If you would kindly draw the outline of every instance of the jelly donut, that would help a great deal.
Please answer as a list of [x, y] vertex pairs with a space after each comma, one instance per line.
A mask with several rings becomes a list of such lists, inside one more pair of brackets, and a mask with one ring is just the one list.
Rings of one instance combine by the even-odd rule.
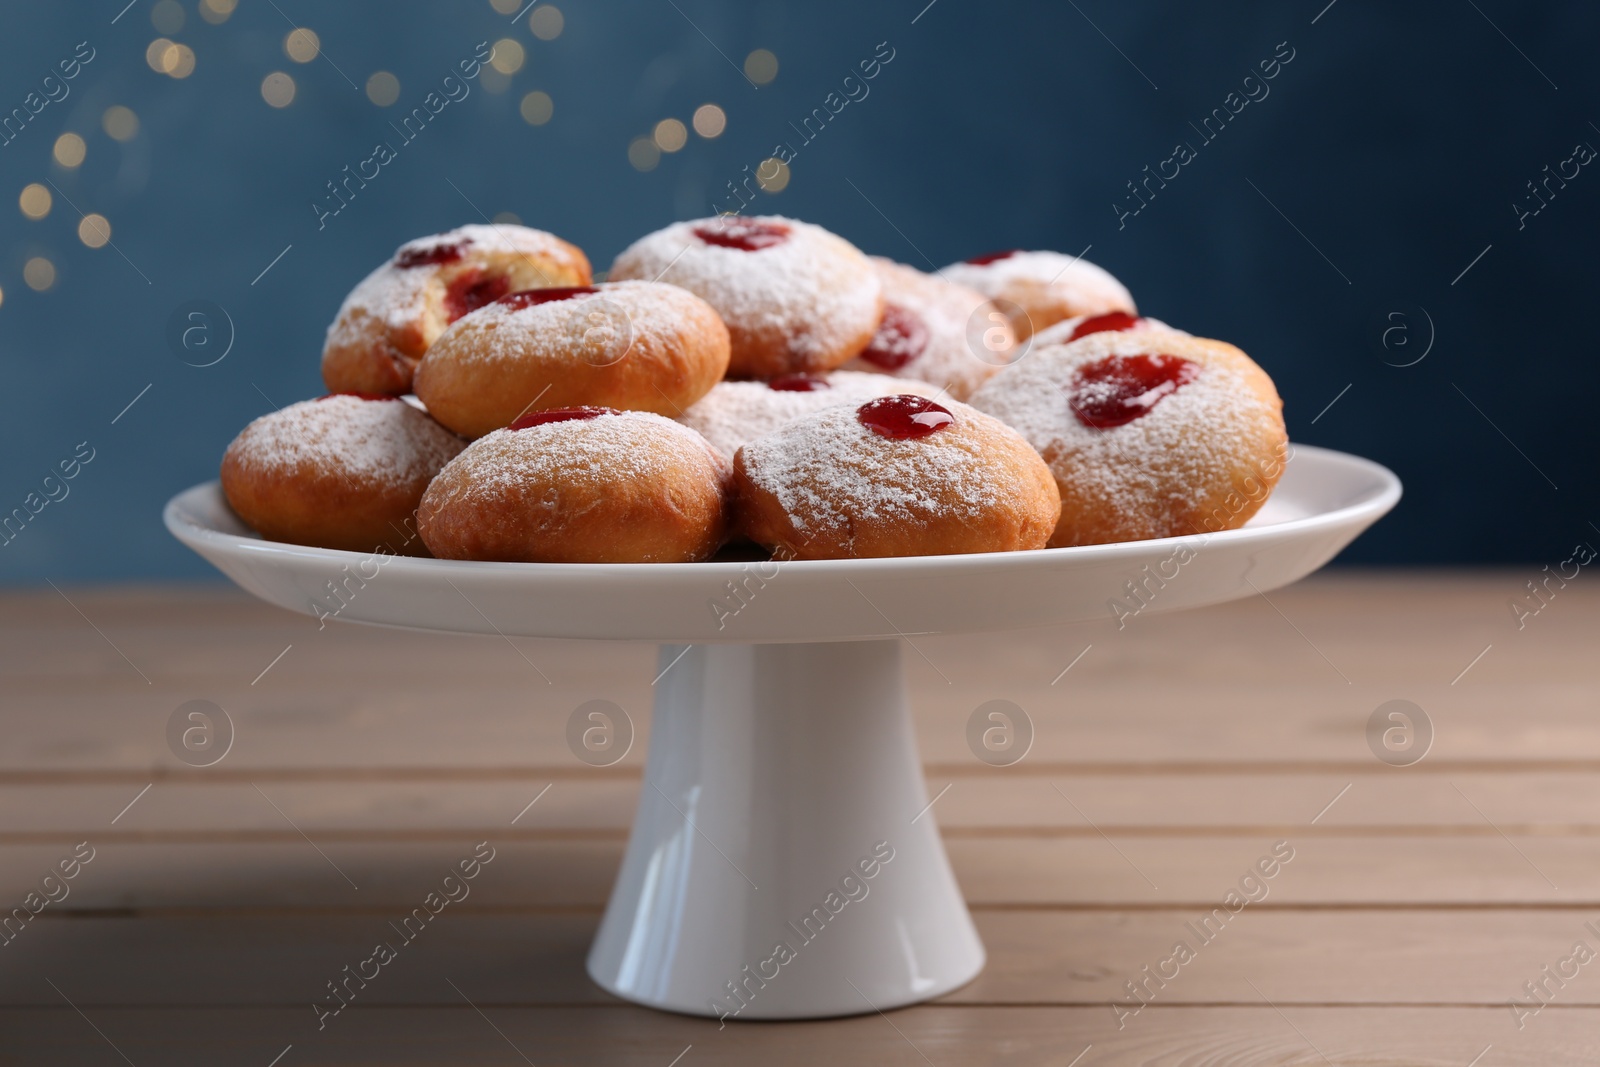
[[818, 226], [774, 216], [746, 218], [729, 215], [675, 224], [644, 237], [619, 254], [609, 276], [612, 280], [631, 279], [660, 280], [687, 289], [710, 303], [726, 322], [733, 345], [729, 373], [737, 377], [771, 378], [794, 373], [819, 373], [836, 368], [860, 352], [873, 338], [882, 314], [881, 284], [868, 259], [851, 244]]
[[795, 418], [839, 404], [856, 404], [882, 396], [905, 393], [936, 397], [940, 391], [928, 383], [881, 374], [841, 370], [825, 375], [795, 375], [763, 381], [723, 381], [677, 420], [699, 433], [731, 461], [740, 446], [764, 435]]
[[845, 367], [850, 370], [871, 371], [930, 382], [958, 400], [966, 400], [981, 384], [1011, 361], [1017, 340], [1008, 318], [980, 292], [880, 257], [871, 260], [884, 289], [885, 308], [876, 333], [865, 349]]
[[422, 540], [439, 558], [524, 562], [686, 562], [707, 559], [720, 545], [725, 535], [728, 464], [693, 431], [654, 413], [582, 407], [532, 412], [472, 443], [439, 473], [424, 495], [417, 517]]
[[513, 225], [470, 225], [413, 241], [401, 246], [390, 260], [367, 276], [346, 298], [327, 334], [322, 359], [323, 380], [331, 392], [366, 392], [399, 395], [410, 391], [414, 367], [446, 326], [467, 313], [509, 292], [537, 287], [589, 285], [591, 267], [580, 249], [547, 233]]
[[1288, 446], [1279, 397], [1269, 376], [1239, 349], [1222, 342], [1180, 334], [1133, 330], [1093, 333], [1069, 344], [1044, 347], [978, 391], [972, 405], [1010, 424], [1040, 452], [1052, 471], [1062, 498], [1062, 515], [1049, 544], [1053, 547], [1208, 533], [1242, 526], [1262, 505], [1283, 472]]
[[1030, 349], [1055, 344], [1066, 344], [1094, 333], [1145, 330], [1189, 335], [1156, 319], [1138, 316], [1120, 310], [1092, 316], [1078, 316], [1064, 320], [1034, 334], [1031, 339]]
[[1107, 271], [1080, 258], [1049, 251], [1014, 250], [989, 254], [946, 267], [939, 274], [950, 281], [973, 288], [998, 304], [1010, 317], [1019, 341], [1062, 320], [1079, 316], [1095, 316], [1114, 311], [1137, 312], [1130, 292]]
[[733, 490], [742, 533], [785, 558], [824, 559], [988, 552], [1043, 548], [1058, 519], [1061, 501], [1049, 469], [1023, 438], [999, 421], [956, 401], [940, 403], [914, 395], [893, 395], [855, 406], [837, 406], [797, 419], [741, 448], [735, 457]]
[[712, 307], [685, 289], [659, 282], [626, 281], [595, 286], [532, 289], [505, 295], [453, 323], [441, 334], [415, 371], [415, 393], [437, 420], [461, 434], [475, 438], [508, 424], [528, 411], [593, 405], [680, 415], [721, 380], [729, 361], [729, 333]]
[[268, 540], [355, 551], [386, 550], [401, 554], [426, 555], [412, 520], [425, 490], [436, 474], [465, 447], [466, 443], [422, 412], [394, 397], [339, 394], [294, 404], [252, 421], [227, 448], [221, 468], [221, 485], [230, 506], [245, 522]]

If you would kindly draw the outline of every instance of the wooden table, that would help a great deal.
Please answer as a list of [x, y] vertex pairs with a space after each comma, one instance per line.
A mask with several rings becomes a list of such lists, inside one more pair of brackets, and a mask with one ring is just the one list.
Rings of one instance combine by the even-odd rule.
[[[639, 1064], [1229, 1064], [1592, 1064], [1600, 1061], [1600, 955], [1600, 860], [1600, 724], [1596, 724], [1600, 586], [1581, 575], [1520, 621], [1509, 605], [1540, 571], [1488, 573], [1343, 572], [1215, 610], [1014, 635], [920, 640], [908, 668], [936, 815], [991, 958], [979, 980], [930, 1006], [830, 1022], [728, 1025], [642, 1010], [609, 998], [587, 981], [581, 961], [618, 863], [639, 784], [655, 655], [650, 648], [426, 635], [314, 623], [217, 587], [15, 592], [0, 599], [4, 713], [0, 725], [0, 908], [61, 897], [8, 928], [0, 956], [0, 1064]], [[343, 978], [485, 840], [495, 858], [336, 1015], [318, 1018], [330, 982]], [[640, 735], [628, 758], [607, 769], [580, 764], [563, 739], [567, 714], [588, 698], [611, 699], [630, 712]], [[1032, 716], [1038, 739], [1021, 764], [992, 769], [966, 749], [966, 718], [988, 699], [1012, 699]], [[217, 765], [192, 769], [170, 753], [166, 733], [173, 709], [196, 698], [228, 709], [236, 741]], [[1366, 738], [1369, 717], [1392, 698], [1414, 701], [1437, 733], [1427, 757], [1404, 768], [1380, 762]], [[64, 859], [76, 877], [40, 885]]]

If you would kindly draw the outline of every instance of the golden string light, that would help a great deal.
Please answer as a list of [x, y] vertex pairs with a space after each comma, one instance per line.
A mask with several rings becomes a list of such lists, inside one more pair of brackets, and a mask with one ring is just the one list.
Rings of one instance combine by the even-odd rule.
[[92, 249], [101, 248], [110, 242], [111, 228], [109, 221], [102, 215], [92, 212], [81, 219], [77, 228], [78, 237], [84, 245]]
[[199, 12], [203, 20], [213, 25], [217, 25], [227, 21], [236, 8], [237, 0], [201, 0]]
[[262, 81], [260, 90], [263, 98], [273, 108], [286, 108], [293, 102], [296, 92], [296, 86], [292, 77], [286, 73], [276, 71], [267, 75]]
[[519, 111], [524, 121], [533, 126], [541, 126], [549, 122], [553, 114], [553, 101], [547, 93], [540, 91], [533, 91], [526, 94], [521, 100]]
[[398, 100], [400, 93], [400, 82], [394, 74], [386, 71], [374, 72], [367, 80], [365, 90], [367, 96], [371, 102], [380, 107], [389, 107]]
[[23, 275], [25, 283], [36, 292], [43, 292], [51, 288], [55, 283], [57, 276], [55, 265], [48, 259], [42, 256], [36, 256], [27, 260], [24, 266]]
[[82, 137], [75, 133], [68, 132], [60, 135], [54, 143], [52, 154], [58, 164], [69, 169], [81, 166], [86, 156], [86, 144]]
[[648, 172], [655, 169], [659, 163], [661, 153], [659, 148], [651, 137], [638, 137], [631, 142], [628, 148], [628, 159], [635, 169], [641, 172]]
[[688, 132], [684, 124], [676, 118], [666, 118], [657, 123], [653, 132], [653, 141], [664, 152], [671, 153], [679, 151], [687, 144]]
[[320, 38], [314, 31], [304, 27], [297, 27], [285, 36], [283, 46], [285, 54], [295, 62], [304, 64], [313, 61], [320, 52]]
[[38, 183], [31, 183], [24, 187], [19, 196], [19, 207], [24, 216], [31, 220], [40, 220], [48, 215], [53, 205], [53, 198], [51, 192], [45, 185]]
[[560, 9], [551, 4], [541, 4], [530, 13], [528, 20], [529, 30], [540, 40], [549, 41], [559, 37], [564, 28], [564, 16]]
[[722, 108], [712, 103], [705, 103], [695, 110], [692, 117], [692, 125], [696, 133], [703, 138], [712, 139], [722, 135], [726, 126], [726, 115]]
[[101, 125], [107, 135], [120, 142], [130, 141], [138, 134], [139, 122], [137, 115], [130, 108], [120, 105], [115, 105], [106, 109], [102, 116]]
[[776, 55], [767, 49], [756, 49], [748, 54], [743, 65], [745, 76], [757, 85], [765, 85], [771, 83], [778, 73], [779, 65]]

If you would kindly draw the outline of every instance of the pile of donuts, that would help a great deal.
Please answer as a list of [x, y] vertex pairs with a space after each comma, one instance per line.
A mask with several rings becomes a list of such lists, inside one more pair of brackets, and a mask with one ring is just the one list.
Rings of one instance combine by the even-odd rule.
[[232, 509], [265, 539], [336, 549], [511, 562], [679, 562], [708, 560], [726, 546], [757, 546], [780, 559], [830, 559], [1026, 550], [1216, 532], [1245, 524], [1281, 476], [1288, 451], [1280, 400], [1269, 377], [1239, 349], [1140, 316], [1128, 290], [1099, 266], [1051, 251], [988, 254], [930, 274], [864, 253], [824, 228], [787, 218], [725, 216], [671, 224], [626, 248], [598, 283], [582, 250], [548, 233], [515, 225], [472, 225], [406, 243], [350, 292], [328, 331], [320, 368], [329, 394], [257, 418], [226, 449], [220, 483]]

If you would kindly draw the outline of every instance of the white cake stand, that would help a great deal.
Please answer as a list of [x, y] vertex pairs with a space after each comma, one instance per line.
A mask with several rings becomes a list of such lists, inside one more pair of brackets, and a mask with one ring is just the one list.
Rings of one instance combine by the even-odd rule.
[[231, 514], [215, 482], [175, 496], [164, 512], [168, 529], [245, 589], [271, 603], [310, 615], [328, 611], [330, 583], [352, 590], [338, 619], [414, 629], [537, 637], [660, 642], [661, 662], [644, 783], [625, 858], [587, 965], [593, 980], [620, 997], [653, 1007], [699, 1015], [795, 1019], [853, 1014], [929, 1000], [969, 982], [982, 968], [985, 954], [948, 864], [923, 782], [902, 679], [902, 637], [1036, 627], [1109, 617], [1112, 598], [1131, 604], [1125, 582], [1142, 582], [1150, 612], [1200, 607], [1278, 588], [1316, 570], [1399, 500], [1399, 479], [1380, 465], [1332, 451], [1300, 446], [1271, 500], [1245, 528], [1210, 536], [987, 555], [770, 563], [544, 565], [386, 558], [262, 541]]

